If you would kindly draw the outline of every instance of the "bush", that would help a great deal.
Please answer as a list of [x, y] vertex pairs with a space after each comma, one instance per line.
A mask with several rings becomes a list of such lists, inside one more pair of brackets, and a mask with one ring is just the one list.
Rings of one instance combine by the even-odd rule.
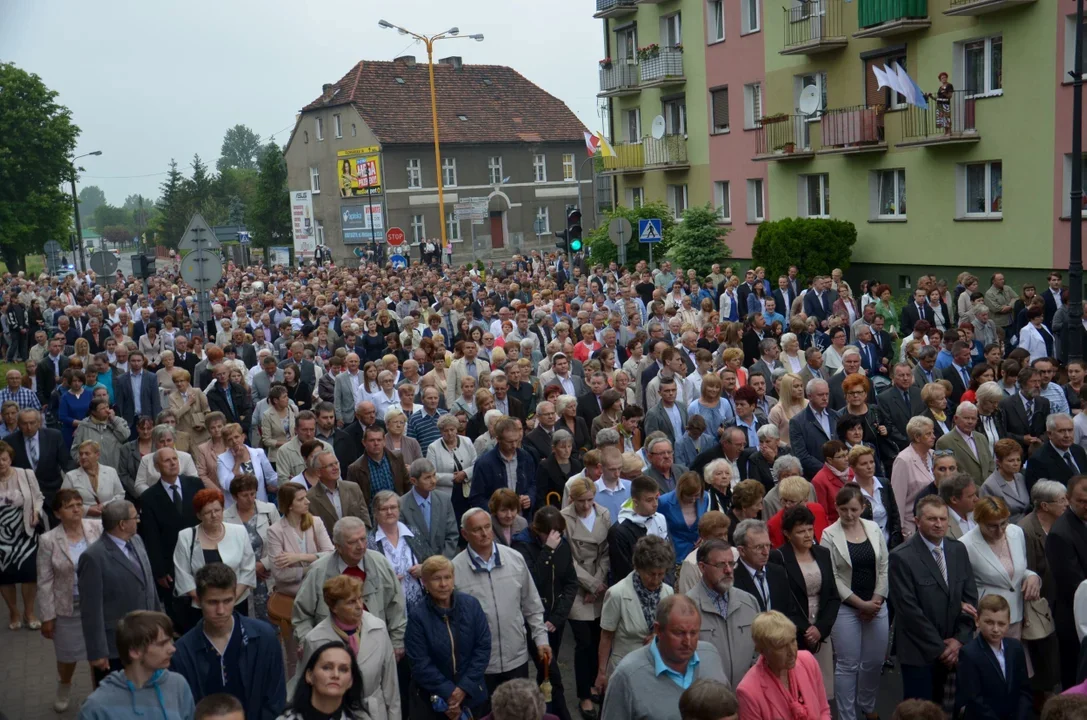
[[716, 263], [725, 264], [732, 256], [731, 250], [724, 240], [731, 230], [718, 224], [717, 214], [709, 204], [701, 207], [691, 207], [684, 212], [683, 222], [678, 224], [673, 231], [671, 244], [666, 257], [677, 266], [685, 270], [694, 269], [701, 280], [711, 273], [712, 267]]
[[608, 234], [608, 225], [614, 217], [625, 217], [631, 224], [633, 237], [627, 244], [627, 266], [632, 268], [641, 260], [648, 260], [650, 246], [637, 241], [638, 220], [660, 218], [662, 225], [662, 242], [655, 244], [653, 251], [656, 262], [662, 261], [671, 244], [675, 223], [671, 209], [664, 202], [646, 203], [637, 208], [617, 207], [601, 220], [600, 226], [585, 235], [584, 239], [590, 261], [606, 266], [611, 262], [618, 262], [618, 249], [611, 241]]
[[766, 268], [766, 275], [773, 283], [779, 275], [786, 274], [790, 265], [796, 265], [804, 276], [809, 278], [818, 275], [829, 275], [836, 267], [844, 271], [849, 267], [853, 247], [857, 239], [857, 232], [853, 223], [839, 220], [804, 218], [788, 218], [783, 220], [762, 223], [759, 227], [752, 248], [752, 263]]

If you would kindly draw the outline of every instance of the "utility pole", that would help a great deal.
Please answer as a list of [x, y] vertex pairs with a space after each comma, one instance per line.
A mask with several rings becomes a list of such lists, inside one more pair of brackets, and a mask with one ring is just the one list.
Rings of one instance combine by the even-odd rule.
[[1073, 82], [1072, 153], [1070, 206], [1071, 212], [1069, 272], [1069, 324], [1066, 336], [1068, 361], [1082, 359], [1084, 329], [1082, 324], [1083, 310], [1082, 214], [1083, 210], [1082, 136], [1083, 116], [1082, 88], [1083, 84], [1083, 64], [1082, 51], [1084, 39], [1084, 0], [1077, 0]]

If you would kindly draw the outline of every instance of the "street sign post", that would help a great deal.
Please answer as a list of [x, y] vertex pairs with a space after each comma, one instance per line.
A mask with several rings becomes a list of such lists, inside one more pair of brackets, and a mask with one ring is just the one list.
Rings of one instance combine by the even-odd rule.
[[626, 218], [618, 217], [611, 220], [608, 227], [609, 237], [618, 250], [618, 263], [621, 267], [626, 264], [627, 256], [626, 245], [632, 239], [633, 233], [631, 223]]
[[196, 213], [192, 218], [178, 246], [179, 251], [219, 250], [221, 245], [211, 228], [200, 214]]
[[200, 249], [187, 254], [181, 261], [181, 277], [188, 283], [197, 289], [197, 300], [200, 319], [212, 318], [210, 296], [209, 290], [223, 277], [222, 260], [217, 252], [209, 249]]
[[390, 257], [390, 263], [394, 269], [402, 269], [407, 268], [408, 262], [405, 256], [397, 254], [395, 254]]
[[100, 277], [110, 276], [117, 270], [118, 264], [118, 259], [111, 252], [105, 251], [98, 251], [91, 256], [90, 261], [91, 269]]
[[388, 245], [392, 247], [398, 247], [404, 244], [406, 237], [404, 232], [401, 228], [395, 227], [390, 227], [386, 233], [386, 240]]
[[59, 242], [50, 239], [44, 246], [47, 262], [47, 269], [50, 275], [57, 275], [59, 269], [62, 247]]
[[653, 267], [653, 245], [662, 241], [662, 220], [657, 218], [639, 220], [638, 234], [640, 243], [649, 244], [649, 263], [651, 270]]

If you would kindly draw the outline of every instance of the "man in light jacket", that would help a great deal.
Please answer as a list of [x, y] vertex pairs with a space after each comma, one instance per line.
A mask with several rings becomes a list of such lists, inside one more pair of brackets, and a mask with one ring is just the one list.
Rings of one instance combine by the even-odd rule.
[[501, 683], [514, 678], [527, 678], [529, 673], [529, 659], [524, 629], [527, 624], [541, 664], [549, 666], [552, 654], [543, 617], [543, 605], [524, 559], [519, 553], [508, 548], [500, 550], [494, 539], [490, 515], [485, 509], [471, 508], [463, 515], [460, 531], [469, 546], [453, 559], [455, 587], [479, 600], [487, 618], [491, 636], [491, 654], [484, 680], [491, 694]]
[[736, 687], [745, 674], [755, 663], [757, 655], [749, 628], [760, 611], [754, 596], [734, 586], [733, 581], [735, 563], [733, 550], [724, 540], [711, 539], [704, 542], [697, 551], [698, 566], [702, 574], [702, 580], [686, 593], [700, 609], [702, 636], [718, 649], [726, 678], [731, 687]]
[[[276, 460], [277, 475], [285, 482], [305, 471], [305, 461], [301, 455], [301, 448], [304, 443], [316, 439], [316, 431], [317, 423], [316, 416], [312, 411], [302, 410], [297, 415], [295, 421], [295, 436], [289, 441], [278, 449]], [[323, 448], [329, 452], [333, 452], [332, 445], [322, 440]]]

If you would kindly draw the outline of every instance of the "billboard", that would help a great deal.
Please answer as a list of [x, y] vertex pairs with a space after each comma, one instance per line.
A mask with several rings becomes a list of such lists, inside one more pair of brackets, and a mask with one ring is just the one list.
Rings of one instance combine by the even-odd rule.
[[366, 197], [370, 195], [380, 195], [382, 191], [379, 148], [375, 146], [337, 151], [337, 176], [341, 197], [348, 198]]
[[343, 240], [345, 244], [355, 244], [372, 241], [385, 242], [382, 204], [377, 203], [355, 203], [341, 205], [341, 221]]
[[313, 258], [316, 242], [315, 224], [313, 216], [312, 200], [310, 191], [289, 191], [291, 211], [293, 238], [296, 257], [301, 258]]

